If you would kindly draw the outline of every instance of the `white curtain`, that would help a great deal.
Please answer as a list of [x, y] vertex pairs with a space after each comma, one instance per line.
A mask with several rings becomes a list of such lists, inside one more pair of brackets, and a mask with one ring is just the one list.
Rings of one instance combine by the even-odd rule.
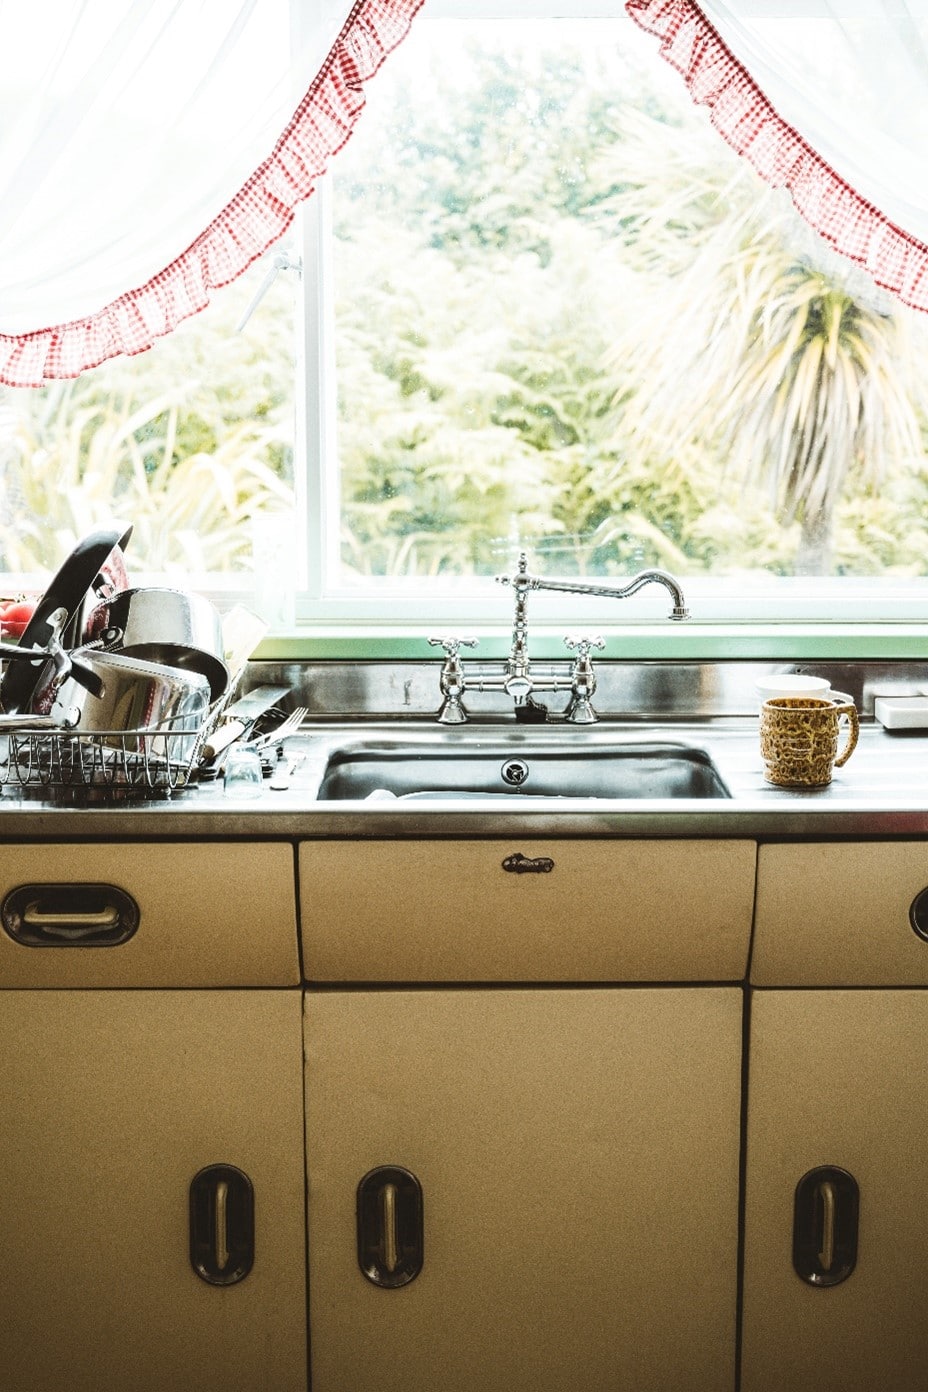
[[[0, 0], [0, 380], [20, 386], [73, 375], [117, 352], [137, 352], [207, 303], [212, 289], [231, 280], [285, 231], [296, 206], [347, 138], [363, 104], [362, 85], [402, 37], [422, 0], [317, 0], [298, 7], [279, 0]], [[291, 12], [301, 17], [294, 33]]]
[[[348, 137], [363, 105], [363, 84], [405, 35], [421, 0], [129, 0], [0, 0], [0, 382], [30, 386], [74, 375], [112, 355], [141, 351], [192, 313], [280, 237], [329, 160]], [[803, 216], [832, 244], [905, 302], [928, 311], [928, 0], [625, 0], [624, 10], [659, 38], [661, 53], [681, 71], [695, 99], [708, 105], [719, 132], [772, 183], [786, 186]], [[564, 0], [560, 13], [622, 12], [623, 0]]]
[[876, 282], [912, 306], [928, 311], [928, 0], [697, 0], [627, 0], [628, 13], [661, 39], [661, 52], [683, 75], [695, 100], [707, 103], [717, 129], [772, 185], [787, 187], [800, 213], [837, 251], [864, 267]]

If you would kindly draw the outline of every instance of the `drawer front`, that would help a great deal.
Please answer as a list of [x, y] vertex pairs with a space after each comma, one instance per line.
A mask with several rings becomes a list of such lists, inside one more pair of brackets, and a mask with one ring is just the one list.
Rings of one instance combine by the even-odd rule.
[[747, 841], [506, 840], [305, 842], [299, 848], [301, 924], [306, 978], [315, 981], [726, 981], [744, 978], [753, 904], [755, 845]]
[[[911, 905], [928, 885], [928, 842], [860, 842], [856, 843], [764, 845], [759, 848], [756, 921], [750, 978], [758, 986], [821, 985], [928, 985], [928, 942], [914, 930], [910, 917]], [[921, 910], [928, 930], [928, 895]]]
[[284, 843], [95, 843], [0, 846], [0, 987], [231, 986], [281, 986], [299, 983], [293, 848]]

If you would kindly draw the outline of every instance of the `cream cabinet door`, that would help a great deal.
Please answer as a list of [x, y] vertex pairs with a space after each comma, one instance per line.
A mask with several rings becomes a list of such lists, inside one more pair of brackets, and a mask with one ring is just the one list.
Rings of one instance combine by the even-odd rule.
[[[0, 1125], [0, 1386], [12, 1392], [257, 1392], [306, 1392], [305, 1257], [301, 1008], [299, 992], [143, 991], [8, 991], [0, 994], [0, 1050], [3, 1074]], [[253, 1245], [248, 1230], [247, 1182], [253, 1187]]]
[[736, 988], [580, 988], [319, 991], [307, 995], [305, 1027], [310, 1279], [311, 1377], [312, 1392], [477, 1392], [730, 1392], [734, 1389], [742, 995]]
[[[925, 1203], [928, 1119], [928, 992], [920, 990], [816, 990], [755, 993], [752, 1004], [748, 1104], [742, 1392], [923, 1392], [928, 1376], [928, 1323], [925, 1318], [925, 1289], [928, 1282], [928, 1210]], [[798, 1226], [800, 1245], [794, 1255], [794, 1231]]]

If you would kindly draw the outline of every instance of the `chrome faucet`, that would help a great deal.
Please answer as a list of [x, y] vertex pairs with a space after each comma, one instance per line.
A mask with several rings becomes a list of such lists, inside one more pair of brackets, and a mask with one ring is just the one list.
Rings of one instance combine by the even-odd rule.
[[547, 579], [528, 573], [526, 555], [521, 553], [516, 574], [496, 576], [497, 582], [512, 587], [516, 599], [510, 654], [501, 669], [495, 664], [469, 663], [466, 670], [460, 658], [460, 648], [477, 646], [477, 638], [451, 635], [429, 637], [429, 644], [443, 647], [445, 654], [440, 680], [443, 701], [436, 719], [445, 724], [463, 723], [468, 718], [462, 699], [467, 689], [505, 692], [513, 698], [515, 719], [528, 722], [547, 720], [547, 707], [534, 700], [535, 693], [570, 689], [570, 696], [563, 718], [570, 723], [589, 724], [599, 719], [591, 703], [597, 681], [589, 651], [606, 646], [601, 635], [568, 634], [564, 640], [566, 647], [577, 655], [565, 670], [565, 663], [551, 663], [541, 667], [531, 664], [528, 645], [527, 597], [530, 590], [545, 590], [622, 599], [632, 595], [649, 583], [659, 583], [669, 591], [673, 602], [669, 618], [675, 622], [689, 617], [680, 583], [670, 574], [660, 569], [643, 570], [619, 587]]

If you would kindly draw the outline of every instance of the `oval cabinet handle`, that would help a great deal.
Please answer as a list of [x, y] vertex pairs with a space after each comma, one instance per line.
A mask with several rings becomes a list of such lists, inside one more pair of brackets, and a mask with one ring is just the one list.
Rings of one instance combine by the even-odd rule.
[[840, 1284], [850, 1276], [856, 1264], [859, 1211], [859, 1190], [856, 1179], [847, 1171], [836, 1166], [820, 1166], [806, 1173], [797, 1184], [794, 1207], [793, 1264], [797, 1275], [809, 1285], [824, 1287]]
[[5, 896], [0, 907], [0, 922], [9, 936], [22, 945], [30, 947], [116, 947], [128, 941], [137, 930], [140, 920], [139, 906], [127, 892], [114, 885], [102, 883], [45, 883], [18, 885]]
[[195, 1273], [208, 1284], [222, 1286], [236, 1284], [250, 1273], [254, 1260], [254, 1192], [251, 1180], [242, 1170], [228, 1164], [213, 1164], [199, 1171], [191, 1182], [189, 1194], [190, 1260]]
[[421, 1270], [424, 1258], [423, 1196], [420, 1182], [409, 1170], [398, 1166], [380, 1166], [368, 1172], [360, 1181], [357, 1191], [357, 1253], [360, 1270], [371, 1283], [384, 1288], [398, 1288], [414, 1280]]

